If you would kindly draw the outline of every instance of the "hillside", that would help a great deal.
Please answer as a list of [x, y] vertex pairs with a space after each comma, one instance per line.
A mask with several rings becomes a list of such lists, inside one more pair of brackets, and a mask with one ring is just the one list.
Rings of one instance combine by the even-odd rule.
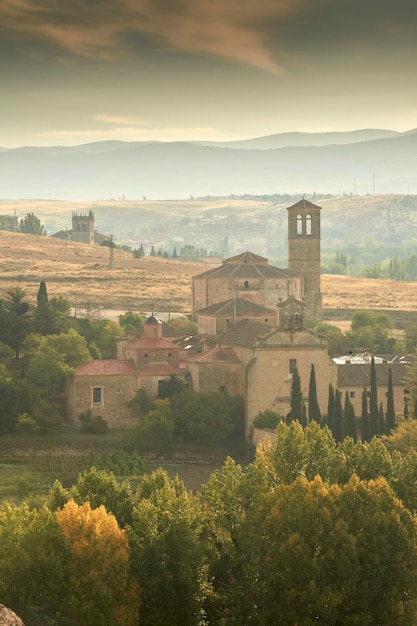
[[26, 198], [87, 199], [128, 197], [183, 198], [210, 194], [214, 195], [274, 193], [350, 193], [356, 189], [359, 194], [371, 193], [376, 184], [378, 192], [405, 193], [414, 192], [417, 187], [416, 166], [417, 130], [392, 134], [388, 131], [363, 131], [352, 133], [308, 136], [291, 133], [280, 139], [276, 136], [255, 139], [228, 147], [218, 144], [204, 145], [193, 142], [131, 142], [101, 142], [82, 146], [45, 148], [29, 147], [0, 151], [0, 169], [2, 173], [2, 195], [6, 198]]
[[[132, 254], [119, 250], [114, 251], [114, 269], [109, 269], [109, 252], [108, 248], [64, 242], [50, 237], [39, 237], [0, 231], [0, 297], [4, 296], [6, 290], [19, 285], [26, 290], [30, 299], [34, 302], [41, 279], [46, 282], [49, 295], [63, 295], [68, 297], [73, 305], [80, 311], [86, 308], [144, 311], [168, 311], [171, 302], [171, 310], [187, 314], [191, 308], [191, 277], [207, 269], [207, 264], [146, 257], [134, 260]], [[417, 290], [414, 283], [387, 281], [372, 279], [357, 279], [345, 276], [323, 275], [322, 280], [323, 304], [325, 309], [337, 309], [342, 313], [345, 309], [402, 310], [417, 312]]]

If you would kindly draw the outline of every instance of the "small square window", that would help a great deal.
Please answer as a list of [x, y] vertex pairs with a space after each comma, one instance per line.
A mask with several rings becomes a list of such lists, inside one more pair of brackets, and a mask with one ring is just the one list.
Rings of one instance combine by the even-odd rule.
[[355, 391], [350, 391], [350, 398], [355, 398], [356, 394]]

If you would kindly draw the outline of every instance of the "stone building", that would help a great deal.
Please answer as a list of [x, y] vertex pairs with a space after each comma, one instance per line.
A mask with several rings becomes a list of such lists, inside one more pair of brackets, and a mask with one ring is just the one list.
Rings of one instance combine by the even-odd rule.
[[[369, 384], [369, 365], [363, 368], [351, 363], [338, 364], [330, 359], [326, 344], [306, 329], [306, 318], [322, 319], [322, 302], [320, 284], [320, 208], [304, 199], [288, 208], [289, 269], [284, 270], [271, 266], [267, 259], [248, 251], [225, 260], [220, 266], [194, 277], [192, 281], [193, 312], [205, 339], [193, 355], [182, 347], [175, 336], [163, 335], [161, 322], [153, 315], [146, 321], [142, 338], [120, 338], [117, 360], [91, 362], [78, 368], [68, 385], [68, 416], [73, 421], [88, 408], [105, 418], [110, 426], [126, 428], [135, 424], [126, 405], [140, 387], [155, 398], [170, 375], [178, 376], [189, 387], [199, 392], [219, 391], [234, 395], [242, 395], [245, 401], [246, 421], [245, 430], [248, 440], [253, 438], [253, 423], [257, 414], [268, 409], [285, 416], [290, 410], [292, 376], [295, 366], [300, 376], [303, 398], [307, 407], [311, 366], [314, 364], [318, 402], [323, 414], [327, 408], [329, 385], [348, 393], [356, 412], [360, 416], [362, 389]], [[392, 364], [395, 408], [402, 412], [406, 392], [404, 380], [405, 366]], [[379, 398], [385, 409], [389, 363], [377, 368]]]
[[67, 416], [74, 424], [80, 414], [90, 408], [95, 415], [101, 415], [111, 427], [128, 428], [133, 426], [135, 422], [127, 405], [128, 401], [132, 399], [139, 388], [143, 388], [153, 397], [157, 396], [163, 384], [173, 375], [184, 380], [186, 373], [185, 369], [179, 367], [181, 347], [162, 337], [162, 323], [152, 314], [144, 324], [144, 337], [121, 343], [117, 359], [94, 360], [79, 367], [67, 383]]
[[94, 213], [91, 209], [88, 214], [84, 215], [73, 211], [72, 218], [72, 224], [71, 239], [76, 242], [85, 244], [94, 245], [95, 241], [94, 234]]

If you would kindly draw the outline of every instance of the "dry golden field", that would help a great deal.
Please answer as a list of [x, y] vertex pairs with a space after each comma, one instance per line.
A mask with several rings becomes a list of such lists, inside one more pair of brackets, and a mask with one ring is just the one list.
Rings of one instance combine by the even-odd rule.
[[[49, 237], [40, 237], [0, 231], [0, 298], [11, 287], [20, 286], [26, 290], [30, 299], [35, 299], [40, 280], [46, 281], [49, 296], [58, 295], [68, 296], [73, 306], [81, 309], [85, 308], [148, 311], [153, 308], [158, 311], [168, 311], [171, 301], [171, 310], [187, 314], [191, 309], [191, 277], [210, 268], [207, 264], [149, 257], [134, 259], [130, 253], [114, 249], [114, 268], [109, 268], [109, 248], [86, 245], [63, 241]], [[417, 284], [373, 279], [362, 279], [333, 275], [323, 275], [322, 279], [323, 309], [371, 309], [417, 311]]]

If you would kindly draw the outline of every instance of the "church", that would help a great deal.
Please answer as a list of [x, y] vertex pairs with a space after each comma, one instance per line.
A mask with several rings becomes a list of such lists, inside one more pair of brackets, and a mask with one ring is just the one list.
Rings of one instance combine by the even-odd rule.
[[[254, 436], [253, 422], [257, 414], [268, 409], [285, 416], [290, 409], [292, 375], [295, 366], [300, 376], [303, 397], [307, 406], [311, 365], [315, 368], [317, 395], [322, 412], [326, 412], [329, 384], [338, 387], [343, 367], [329, 358], [327, 345], [306, 329], [306, 318], [322, 320], [322, 300], [320, 284], [320, 208], [304, 199], [288, 208], [288, 269], [279, 269], [269, 264], [267, 259], [248, 251], [227, 259], [219, 266], [195, 276], [192, 281], [192, 309], [200, 340], [198, 351], [168, 335], [168, 327], [152, 314], [145, 323], [142, 337], [123, 337], [118, 342], [117, 360], [96, 360], [79, 367], [67, 384], [67, 411], [69, 420], [76, 423], [78, 415], [88, 409], [102, 416], [110, 427], [131, 428], [136, 422], [126, 405], [140, 387], [156, 398], [162, 385], [172, 374], [182, 380], [185, 386], [199, 392], [222, 392], [232, 395], [242, 395], [245, 401], [245, 433], [249, 442]], [[398, 396], [405, 392], [399, 384], [403, 371], [396, 374]], [[354, 403], [356, 414], [360, 413], [359, 396]]]

